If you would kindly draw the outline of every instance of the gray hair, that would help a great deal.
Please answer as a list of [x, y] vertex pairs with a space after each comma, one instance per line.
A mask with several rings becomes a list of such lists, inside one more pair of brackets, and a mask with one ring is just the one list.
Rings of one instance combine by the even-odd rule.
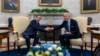
[[68, 15], [71, 16], [71, 14], [69, 13], [64, 13], [64, 15]]

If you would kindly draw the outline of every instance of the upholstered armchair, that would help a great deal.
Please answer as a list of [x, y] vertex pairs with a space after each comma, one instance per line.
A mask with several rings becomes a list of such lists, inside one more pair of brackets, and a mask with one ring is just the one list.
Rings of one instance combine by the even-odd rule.
[[[22, 36], [21, 33], [26, 29], [30, 22], [29, 18], [24, 16], [15, 16], [17, 17], [12, 17], [13, 21], [13, 23], [12, 21], [14, 32], [13, 30], [14, 42], [14, 50], [16, 45], [17, 45], [19, 50], [21, 46], [26, 44], [25, 40]], [[29, 40], [32, 42], [30, 43], [33, 43], [33, 39]]]
[[89, 17], [75, 17], [77, 18], [73, 18], [77, 21], [81, 34], [82, 34], [82, 38], [75, 39], [71, 39], [70, 41], [72, 46], [73, 45], [80, 46], [81, 48], [81, 50], [83, 50], [83, 46], [85, 46], [85, 50], [86, 48], [85, 44], [86, 46], [86, 40], [85, 42], [86, 38], [87, 28], [87, 18]]

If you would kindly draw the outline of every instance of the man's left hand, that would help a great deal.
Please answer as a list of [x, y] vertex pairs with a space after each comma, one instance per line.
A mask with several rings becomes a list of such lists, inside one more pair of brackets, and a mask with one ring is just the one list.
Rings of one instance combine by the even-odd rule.
[[65, 32], [65, 34], [71, 34], [71, 32]]

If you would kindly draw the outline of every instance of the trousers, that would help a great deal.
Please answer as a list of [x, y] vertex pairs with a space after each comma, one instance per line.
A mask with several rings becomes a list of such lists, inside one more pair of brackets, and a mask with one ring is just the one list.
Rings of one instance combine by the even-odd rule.
[[66, 49], [70, 49], [70, 39], [75, 39], [74, 35], [70, 34], [62, 34], [64, 35], [60, 35], [59, 38], [61, 45], [62, 46], [64, 46], [68, 48]]
[[26, 35], [22, 36], [25, 38], [26, 42], [26, 44], [29, 51], [30, 47], [30, 38], [33, 38], [34, 39], [33, 44], [34, 47], [36, 44], [39, 44], [39, 36], [37, 35], [28, 35], [24, 36]]

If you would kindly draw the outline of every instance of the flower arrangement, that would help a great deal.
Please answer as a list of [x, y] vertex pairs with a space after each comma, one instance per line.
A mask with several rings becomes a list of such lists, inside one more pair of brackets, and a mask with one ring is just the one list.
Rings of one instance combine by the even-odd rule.
[[65, 49], [63, 49], [59, 46], [58, 46], [55, 44], [45, 43], [45, 44], [33, 46], [28, 53], [27, 56], [70, 56], [69, 52]]

